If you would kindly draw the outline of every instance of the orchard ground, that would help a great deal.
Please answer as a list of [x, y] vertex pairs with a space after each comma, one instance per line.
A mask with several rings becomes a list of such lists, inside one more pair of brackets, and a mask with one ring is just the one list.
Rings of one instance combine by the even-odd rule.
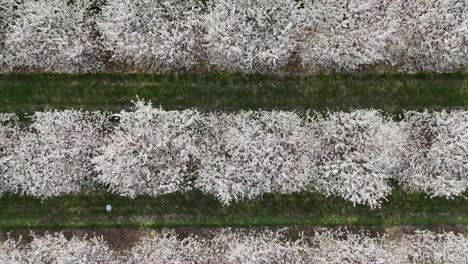
[[[310, 192], [294, 194], [266, 194], [258, 199], [241, 201], [224, 207], [215, 197], [196, 191], [163, 195], [155, 198], [142, 196], [132, 199], [110, 194], [105, 192], [76, 195], [68, 195], [42, 200], [14, 195], [6, 195], [0, 199], [0, 230], [21, 229], [43, 229], [86, 228], [143, 227], [154, 228], [207, 227], [289, 226], [294, 225], [334, 226], [344, 225], [385, 226], [412, 225], [436, 225], [440, 224], [457, 225], [468, 225], [468, 209], [467, 192], [462, 196], [453, 199], [437, 198], [430, 198], [421, 193], [407, 193], [395, 186], [394, 191], [381, 208], [375, 209], [362, 205], [356, 205], [341, 198]], [[105, 209], [106, 204], [112, 204], [113, 210], [108, 214]]]
[[[447, 74], [423, 74], [349, 75], [304, 77], [300, 76], [283, 77], [248, 75], [244, 76], [215, 74], [205, 75], [99, 74], [86, 74], [80, 75], [43, 73], [0, 75], [0, 112], [15, 112], [20, 114], [49, 109], [70, 109], [117, 111], [131, 107], [130, 101], [138, 98], [149, 100], [165, 109], [178, 109], [195, 108], [207, 111], [234, 111], [240, 109], [331, 110], [343, 110], [375, 108], [394, 114], [400, 113], [404, 110], [468, 108], [468, 84], [465, 73]], [[468, 193], [452, 200], [443, 198], [430, 199], [421, 193], [407, 193], [397, 187], [382, 208], [373, 210], [365, 206], [356, 206], [345, 200], [313, 193], [305, 193], [286, 195], [268, 194], [256, 200], [247, 200], [224, 207], [214, 198], [196, 191], [166, 195], [155, 198], [139, 197], [133, 200], [110, 194], [104, 191], [53, 198], [44, 201], [15, 195], [6, 195], [0, 199], [0, 230], [43, 230], [105, 228], [197, 228], [275, 226], [299, 225], [304, 226], [363, 226], [383, 227], [407, 225], [426, 226], [468, 226]], [[113, 211], [108, 213], [104, 210], [107, 203], [113, 205]]]
[[38, 74], [14, 74], [0, 75], [0, 112], [15, 112], [21, 114], [48, 109], [71, 109], [119, 111], [131, 105], [130, 101], [138, 96], [142, 99], [151, 100], [155, 106], [161, 106], [165, 109], [181, 109], [194, 108], [210, 111], [218, 110], [261, 109], [266, 110], [270, 109], [297, 110], [309, 109], [321, 111], [328, 110], [344, 110], [374, 108], [397, 114], [404, 110], [468, 108], [468, 88], [467, 73], [438, 74], [412, 74], [350, 75], [310, 76], [312, 77], [295, 76], [282, 77], [259, 75], [227, 75], [219, 74], [197, 75], [112, 74], [103, 73], [97, 74], [62, 74], [40, 73]]

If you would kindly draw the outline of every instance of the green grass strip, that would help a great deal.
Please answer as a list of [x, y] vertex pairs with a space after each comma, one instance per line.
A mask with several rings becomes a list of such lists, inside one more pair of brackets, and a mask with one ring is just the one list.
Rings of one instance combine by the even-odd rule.
[[[462, 196], [454, 199], [436, 198], [431, 199], [420, 193], [408, 193], [396, 187], [387, 201], [379, 208], [373, 210], [366, 206], [356, 205], [337, 197], [329, 197], [313, 192], [293, 194], [267, 194], [258, 199], [239, 202], [223, 207], [214, 197], [194, 191], [164, 195], [155, 198], [143, 196], [132, 199], [122, 197], [104, 192], [56, 197], [43, 201], [29, 197], [10, 195], [0, 198], [0, 230], [19, 229], [101, 228], [130, 227], [170, 228], [175, 227], [244, 227], [267, 226], [307, 225], [318, 226], [351, 225], [378, 226], [413, 225], [468, 225], [468, 200]], [[113, 205], [113, 211], [108, 213], [104, 210], [107, 203]]]
[[468, 108], [468, 84], [465, 73], [433, 74], [334, 75], [301, 77], [297, 76], [283, 77], [259, 75], [249, 75], [245, 76], [216, 74], [200, 75], [113, 74], [67, 74], [39, 73], [37, 74], [14, 74], [0, 75], [0, 112], [30, 113], [36, 111], [50, 109], [81, 108], [85, 110], [101, 110], [118, 111], [131, 106], [130, 101], [138, 97], [150, 100], [166, 109], [176, 109], [197, 108], [201, 110], [275, 109], [286, 109], [345, 110], [369, 108], [376, 108], [393, 113], [399, 113], [404, 109], [417, 109]]
[[355, 220], [353, 219], [333, 217], [323, 217], [318, 219], [306, 220], [278, 219], [258, 219], [241, 221], [223, 222], [196, 222], [174, 221], [160, 221], [132, 222], [100, 222], [96, 223], [92, 222], [76, 222], [72, 221], [65, 223], [38, 223], [35, 221], [23, 221], [12, 223], [1, 223], [0, 229], [5, 231], [26, 229], [27, 230], [50, 230], [73, 229], [81, 229], [94, 228], [92, 229], [109, 228], [185, 228], [189, 227], [204, 228], [244, 227], [262, 227], [307, 226], [320, 226], [329, 227], [346, 225], [369, 226], [379, 226], [384, 227], [405, 225], [418, 226], [453, 225], [468, 225], [468, 219], [459, 217], [433, 218], [409, 218], [391, 219], [388, 221], [377, 218], [368, 218]]

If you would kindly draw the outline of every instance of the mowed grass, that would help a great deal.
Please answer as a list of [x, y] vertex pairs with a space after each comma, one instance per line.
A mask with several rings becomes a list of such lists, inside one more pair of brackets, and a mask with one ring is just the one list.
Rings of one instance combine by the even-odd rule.
[[253, 75], [242, 76], [217, 74], [203, 75], [166, 75], [144, 74], [64, 74], [40, 73], [38, 74], [18, 74], [0, 75], [0, 112], [30, 113], [38, 110], [75, 108], [75, 109], [119, 111], [124, 108], [132, 107], [130, 101], [138, 98], [150, 100], [157, 106], [161, 106], [166, 109], [177, 109], [196, 108], [203, 110], [274, 109], [293, 110], [297, 109], [332, 110], [345, 110], [369, 108], [375, 108], [394, 113], [399, 113], [403, 110], [428, 108], [435, 109], [468, 108], [468, 84], [465, 73], [443, 74], [425, 74], [343, 75], [314, 76], [308, 77], [295, 76], [285, 77]]
[[[104, 192], [62, 196], [43, 201], [29, 197], [22, 197], [15, 195], [8, 195], [0, 198], [0, 230], [23, 229], [97, 228], [130, 227], [225, 227], [230, 226], [237, 227], [300, 225], [332, 226], [337, 225], [375, 225], [382, 226], [405, 225], [443, 225], [468, 224], [468, 203], [466, 198], [460, 197], [454, 199], [436, 198], [431, 199], [420, 193], [407, 193], [397, 187], [381, 208], [375, 209], [360, 205], [354, 206], [349, 202], [337, 197], [329, 197], [313, 192], [294, 194], [268, 194], [254, 200], [246, 200], [223, 207], [215, 198], [197, 191], [164, 195], [155, 198], [145, 196], [129, 199]], [[111, 204], [114, 208], [109, 214], [105, 210], [105, 204]]]

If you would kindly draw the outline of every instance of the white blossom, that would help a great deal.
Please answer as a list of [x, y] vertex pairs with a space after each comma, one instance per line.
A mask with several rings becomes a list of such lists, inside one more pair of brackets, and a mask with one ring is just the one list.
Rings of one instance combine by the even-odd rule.
[[204, 37], [206, 43], [205, 47], [208, 63], [224, 70], [246, 72], [257, 72], [274, 71], [290, 63], [297, 46], [297, 35], [296, 28], [299, 21], [298, 1], [290, 0], [208, 0], [209, 12], [202, 18], [206, 29]]
[[99, 26], [104, 38], [104, 47], [111, 52], [113, 63], [118, 64], [128, 65], [137, 69], [161, 71], [190, 69], [197, 63], [199, 50], [200, 8], [195, 0], [182, 1], [176, 0], [151, 1], [147, 0], [140, 1], [126, 0], [110, 0], [103, 8]]
[[86, 72], [99, 70], [102, 66], [96, 52], [97, 45], [92, 39], [91, 26], [92, 18], [88, 11], [93, 1], [89, 0], [77, 0], [73, 1], [61, 0], [24, 0], [15, 12], [16, 18], [11, 21], [7, 28], [5, 40], [5, 54], [9, 69], [16, 71], [44, 71], [67, 72]]
[[194, 263], [221, 263], [219, 262], [208, 262], [209, 259], [215, 257], [208, 254], [208, 244], [205, 242], [193, 236], [189, 236], [179, 240], [174, 232], [166, 232], [162, 234], [153, 234], [150, 236], [142, 238], [136, 245], [129, 250], [129, 257], [126, 263], [137, 264], [144, 264], [163, 263], [171, 264]]
[[16, 14], [14, 9], [18, 1], [19, 0], [0, 0], [0, 72], [4, 72], [3, 68], [7, 66], [6, 62], [6, 58], [5, 43], [7, 29], [12, 22]]
[[8, 186], [4, 175], [7, 169], [5, 161], [9, 159], [13, 148], [15, 148], [18, 137], [18, 117], [14, 114], [8, 114], [0, 113], [0, 196], [5, 192], [10, 191], [10, 186]]
[[330, 112], [325, 115], [284, 111], [250, 111], [201, 113], [195, 110], [169, 111], [153, 107], [150, 102], [136, 101], [134, 110], [122, 111], [114, 116], [115, 122], [110, 123], [108, 114], [72, 110], [37, 113], [21, 122], [14, 114], [0, 114], [0, 193], [11, 192], [44, 198], [107, 186], [112, 192], [132, 198], [141, 195], [155, 196], [168, 193], [183, 192], [195, 188], [212, 195], [225, 205], [245, 199], [255, 199], [266, 193], [288, 193], [308, 191], [317, 191], [324, 194], [339, 196], [355, 204], [367, 205], [373, 208], [379, 207], [391, 192], [390, 180], [395, 179], [410, 191], [421, 191], [431, 196], [454, 197], [463, 195], [468, 186], [468, 113], [462, 109], [449, 112], [406, 112], [398, 122], [376, 110], [356, 110], [349, 112]]
[[52, 264], [75, 264], [124, 263], [119, 261], [115, 253], [108, 247], [106, 242], [101, 238], [94, 237], [81, 239], [74, 237], [67, 239], [61, 232], [53, 235], [47, 233], [42, 236], [32, 234], [33, 238], [31, 242], [25, 245], [22, 243], [16, 243], [14, 240], [10, 239], [0, 244], [0, 263], [3, 264]]
[[259, 263], [298, 264], [352, 264], [356, 263], [365, 264], [465, 264], [468, 260], [468, 236], [461, 234], [455, 234], [451, 232], [436, 233], [425, 230], [409, 234], [397, 235], [393, 237], [386, 234], [371, 235], [366, 233], [320, 229], [311, 235], [300, 234], [297, 238], [288, 237], [288, 228], [277, 231], [267, 230], [257, 231], [246, 229], [235, 230], [231, 229], [212, 230], [204, 236], [192, 235], [182, 237], [173, 231], [154, 232], [142, 238], [127, 250], [119, 251], [111, 249], [101, 237], [79, 238], [74, 236], [68, 239], [61, 233], [40, 236], [32, 234], [32, 242], [27, 243], [9, 238], [0, 244], [0, 264], [8, 264], [51, 263], [55, 264], [76, 263], [84, 263], [179, 264], [197, 263], [202, 264], [216, 263], [225, 264], [255, 264]]
[[1, 72], [36, 71], [78, 72], [108, 71], [141, 72], [192, 71], [222, 71], [248, 73], [293, 73], [297, 69], [307, 73], [368, 71], [441, 72], [464, 71], [468, 64], [468, 16], [465, 0], [303, 0], [211, 0], [207, 1], [191, 0], [171, 0], [151, 1], [111, 0], [100, 3], [96, 9], [94, 0], [0, 0], [0, 67]]
[[429, 71], [444, 72], [457, 71], [466, 69], [468, 62], [468, 17], [467, 4], [465, 0], [422, 0], [408, 1], [400, 0], [392, 3], [393, 7], [391, 19], [399, 23], [399, 29], [393, 37], [399, 40], [400, 44], [389, 47], [394, 56], [395, 64], [400, 64], [401, 70], [408, 71]]
[[225, 204], [247, 198], [251, 199], [266, 193], [274, 192], [287, 193], [302, 191], [306, 189], [310, 181], [312, 167], [310, 161], [311, 156], [309, 152], [308, 143], [306, 139], [306, 130], [302, 119], [296, 113], [280, 111], [263, 112], [244, 111], [237, 113], [217, 113], [208, 116], [205, 123], [205, 133], [198, 147], [201, 148], [199, 173], [195, 186], [207, 193], [215, 194], [219, 200]]
[[394, 32], [398, 30], [399, 25], [397, 19], [390, 19], [392, 1], [370, 0], [343, 0], [337, 1], [315, 0], [305, 2], [303, 31], [301, 42], [302, 47], [301, 54], [302, 62], [308, 67], [320, 71], [354, 71], [370, 65], [378, 65], [393, 62], [387, 51], [389, 47], [398, 43], [398, 39], [394, 37]]
[[110, 186], [111, 190], [122, 195], [133, 197], [144, 194], [155, 196], [161, 194], [182, 191], [190, 188], [196, 164], [196, 148], [193, 137], [195, 132], [194, 128], [199, 118], [199, 113], [191, 110], [180, 111], [166, 111], [152, 107], [151, 103], [146, 104], [142, 101], [137, 101], [135, 105], [135, 111], [130, 112], [122, 111], [118, 116], [120, 120], [118, 125], [110, 136], [106, 145], [101, 148], [101, 154], [93, 160], [95, 170], [99, 172], [97, 180]]
[[18, 137], [15, 145], [1, 162], [4, 167], [3, 177], [7, 184], [13, 190], [20, 193], [44, 198], [63, 194], [79, 192], [83, 187], [92, 185], [91, 181], [93, 168], [90, 160], [96, 153], [96, 148], [101, 144], [103, 135], [101, 129], [106, 121], [106, 116], [98, 112], [94, 113], [68, 110], [57, 112], [36, 112], [32, 118], [32, 124], [18, 132]]
[[20, 244], [18, 243], [21, 241], [16, 241], [10, 238], [4, 241], [0, 241], [0, 264], [21, 264], [26, 263], [24, 253], [20, 248]]
[[324, 193], [338, 195], [356, 204], [366, 204], [372, 207], [380, 207], [381, 201], [392, 191], [387, 181], [392, 177], [391, 173], [397, 160], [397, 152], [400, 147], [398, 126], [389, 118], [385, 117], [379, 112], [375, 110], [356, 110], [349, 113], [342, 112], [328, 113], [325, 118], [318, 120], [318, 126], [316, 138], [320, 141], [314, 161], [317, 168], [317, 178], [313, 186]]
[[455, 234], [452, 232], [440, 233], [436, 233], [425, 230], [421, 231], [416, 231], [415, 234], [409, 235], [408, 234], [404, 235], [396, 250], [397, 254], [407, 256], [408, 262], [406, 263], [422, 264], [429, 263], [433, 264], [458, 263], [468, 263], [468, 239], [466, 235], [460, 234]]
[[314, 252], [304, 237], [300, 237], [295, 241], [288, 239], [287, 235], [283, 230], [277, 231], [266, 230], [261, 232], [247, 231], [234, 231], [229, 229], [225, 229], [216, 234], [214, 238], [210, 241], [212, 245], [211, 251], [215, 251], [211, 255], [218, 255], [221, 260], [220, 262], [232, 264], [241, 263], [251, 264], [258, 263], [276, 263], [280, 264], [299, 263], [312, 263]]
[[406, 186], [411, 189], [422, 191], [432, 196], [442, 196], [449, 197], [461, 195], [468, 187], [468, 111], [454, 110], [449, 113], [445, 111], [437, 112], [417, 112], [411, 111], [405, 113], [404, 119], [401, 123], [404, 137], [406, 141], [401, 154], [402, 159], [400, 171], [397, 175], [397, 179]]
[[315, 245], [314, 250], [315, 255], [312, 263], [343, 264], [361, 263], [384, 264], [390, 263], [395, 264], [405, 264], [405, 255], [395, 254], [397, 248], [395, 246], [391, 241], [389, 241], [387, 236], [382, 236], [378, 235], [373, 237], [365, 234], [336, 231], [321, 230], [321, 231], [315, 233], [315, 236], [311, 238], [313, 245]]

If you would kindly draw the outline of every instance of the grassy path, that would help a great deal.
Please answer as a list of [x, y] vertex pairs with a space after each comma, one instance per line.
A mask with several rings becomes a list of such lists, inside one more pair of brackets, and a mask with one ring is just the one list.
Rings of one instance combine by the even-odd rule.
[[[452, 200], [441, 198], [430, 199], [419, 193], [407, 193], [397, 188], [381, 208], [373, 210], [365, 206], [354, 206], [349, 202], [337, 197], [329, 197], [316, 193], [306, 193], [285, 195], [268, 194], [259, 199], [240, 202], [226, 207], [221, 206], [214, 198], [195, 191], [165, 195], [156, 198], [146, 197], [138, 197], [133, 200], [106, 193], [94, 193], [58, 197], [42, 201], [28, 197], [6, 196], [0, 198], [0, 229], [4, 230], [25, 228], [30, 229], [44, 228], [49, 229], [72, 228], [154, 227], [215, 227], [236, 226], [321, 225], [377, 225], [382, 226], [405, 225], [418, 225], [457, 224], [468, 225], [468, 199], [461, 197]], [[107, 202], [113, 206], [113, 212], [107, 213], [104, 209]]]
[[378, 75], [360, 75], [297, 77], [251, 76], [213, 75], [189, 76], [138, 74], [87, 74], [81, 75], [59, 74], [22, 74], [0, 75], [0, 112], [16, 112], [21, 113], [47, 109], [80, 108], [87, 110], [100, 109], [114, 111], [130, 106], [130, 101], [138, 96], [142, 98], [149, 99], [167, 109], [179, 109], [195, 107], [204, 110], [269, 109], [286, 109], [345, 110], [359, 108], [376, 108], [399, 114], [403, 109], [440, 108], [468, 107], [468, 87], [467, 74], [460, 74]]

